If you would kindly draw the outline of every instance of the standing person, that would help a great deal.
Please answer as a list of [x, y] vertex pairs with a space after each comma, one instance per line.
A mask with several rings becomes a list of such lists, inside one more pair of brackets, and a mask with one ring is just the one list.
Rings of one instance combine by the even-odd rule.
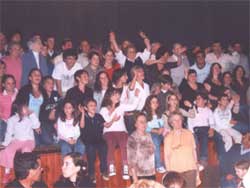
[[77, 58], [77, 54], [75, 50], [73, 49], [68, 49], [63, 52], [63, 61], [55, 65], [54, 72], [53, 70], [52, 77], [55, 79], [56, 85], [57, 90], [60, 96], [65, 96], [66, 92], [71, 88], [74, 86], [74, 76], [75, 72], [81, 69], [82, 69], [81, 65], [77, 63], [76, 62]]
[[41, 160], [38, 156], [31, 152], [27, 152], [23, 153], [17, 152], [14, 159], [14, 164], [15, 180], [10, 183], [5, 187], [8, 188], [25, 188], [29, 187], [36, 188], [47, 188], [47, 185], [43, 182], [41, 180], [41, 176], [43, 169], [41, 165]]
[[0, 152], [0, 165], [4, 167], [5, 167], [5, 172], [4, 177], [2, 181], [2, 183], [8, 183], [10, 179], [11, 175], [9, 170], [13, 168], [13, 164], [14, 158], [16, 151], [20, 150], [23, 152], [29, 152], [33, 150], [35, 146], [34, 134], [33, 130], [38, 131], [39, 131], [40, 123], [37, 117], [34, 112], [31, 112], [27, 104], [23, 101], [19, 102], [21, 103], [15, 103], [14, 106], [15, 104], [16, 113], [8, 119], [7, 124], [7, 131], [5, 137], [5, 141], [1, 144], [6, 147], [5, 149]]
[[129, 136], [127, 144], [127, 152], [128, 158], [129, 172], [132, 177], [133, 181], [134, 182], [136, 182], [140, 179], [151, 179], [155, 180], [155, 162], [154, 151], [155, 147], [150, 134], [146, 132], [147, 124], [147, 119], [145, 114], [141, 112], [139, 112], [135, 114], [135, 124], [136, 130]]
[[107, 73], [109, 77], [109, 79], [112, 79], [113, 73], [117, 70], [121, 68], [120, 66], [114, 58], [114, 52], [110, 49], [108, 49], [104, 54], [104, 64], [103, 62], [104, 71], [107, 72]]
[[16, 85], [17, 89], [20, 89], [21, 85], [22, 72], [22, 68], [21, 53], [21, 46], [19, 43], [13, 42], [8, 45], [8, 47], [9, 55], [4, 57], [4, 58], [1, 60], [5, 62], [6, 66], [6, 74], [10, 74], [14, 76], [16, 81]]
[[28, 82], [28, 76], [30, 71], [35, 68], [39, 69], [44, 76], [48, 75], [48, 69], [46, 60], [44, 56], [42, 55], [41, 54], [42, 46], [42, 42], [40, 38], [34, 37], [30, 39], [29, 44], [30, 45], [29, 48], [30, 49], [26, 54], [25, 52], [21, 58], [22, 62], [22, 75], [21, 86], [23, 86], [27, 84]]
[[62, 52], [55, 57], [53, 61], [55, 66], [56, 65], [61, 62], [64, 61], [63, 54], [63, 52], [69, 49], [72, 49], [73, 47], [73, 43], [71, 39], [69, 38], [64, 38], [61, 44], [61, 50]]
[[[102, 177], [105, 180], [109, 180], [109, 177], [107, 173], [107, 146], [105, 141], [103, 138], [103, 129], [105, 125], [105, 121], [102, 116], [98, 113], [96, 113], [97, 104], [95, 100], [90, 98], [84, 101], [84, 109], [82, 109], [84, 119], [83, 123], [81, 127], [81, 138], [86, 147], [86, 151], [88, 164], [88, 174], [90, 177], [93, 183], [96, 183], [95, 172], [96, 151], [98, 153], [100, 160], [100, 169]], [[84, 110], [86, 110], [85, 114]]]
[[66, 100], [70, 100], [75, 102], [77, 106], [80, 104], [82, 104], [84, 100], [85, 100], [88, 98], [93, 98], [93, 90], [87, 86], [89, 82], [89, 76], [88, 72], [82, 69], [78, 70], [77, 70], [74, 75], [74, 78], [76, 85], [68, 90], [65, 97]]
[[108, 89], [112, 87], [111, 82], [109, 79], [108, 74], [107, 72], [103, 71], [102, 71], [97, 74], [96, 81], [94, 87], [94, 92], [93, 96], [96, 101], [97, 105], [97, 112], [99, 112], [100, 111], [102, 102], [105, 94]]
[[89, 76], [89, 80], [88, 87], [90, 87], [92, 89], [94, 88], [94, 84], [96, 80], [96, 75], [101, 71], [103, 71], [103, 69], [100, 64], [100, 56], [98, 52], [94, 51], [90, 52], [88, 56], [89, 60], [89, 64], [83, 69], [88, 72]]
[[85, 68], [89, 63], [88, 54], [90, 51], [90, 46], [89, 41], [85, 40], [82, 40], [80, 44], [80, 53], [78, 54], [77, 63], [78, 63], [83, 67], [81, 68]]
[[186, 188], [196, 187], [197, 166], [196, 147], [195, 141], [192, 132], [188, 130], [183, 128], [183, 116], [178, 112], [173, 112], [170, 116], [168, 122], [169, 120], [169, 123], [173, 128], [167, 136], [165, 137], [164, 142], [164, 148], [165, 164], [167, 168], [168, 171], [175, 171], [181, 173], [186, 182]]
[[86, 174], [84, 170], [86, 167], [85, 162], [84, 162], [81, 154], [77, 153], [69, 153], [63, 158], [62, 173], [62, 177], [55, 183], [53, 187], [56, 188], [86, 188], [95, 187], [95, 184], [91, 183], [91, 182], [88, 176], [86, 176]]
[[[6, 73], [6, 66], [5, 62], [0, 59], [0, 83], [2, 83], [2, 79], [3, 77]], [[0, 92], [2, 92], [2, 84], [0, 84]]]
[[80, 126], [82, 126], [83, 120], [83, 112], [82, 112], [80, 120], [77, 113], [77, 109], [72, 101], [65, 100], [63, 105], [62, 107], [63, 109], [56, 123], [57, 133], [59, 137], [59, 144], [61, 148], [61, 152], [63, 157], [67, 154], [73, 152], [77, 152], [83, 155], [85, 151], [85, 147], [80, 138]]
[[127, 111], [131, 111], [135, 109], [138, 104], [139, 91], [137, 89], [135, 95], [133, 103], [120, 103], [120, 99], [121, 95], [117, 89], [111, 89], [106, 92], [103, 100], [102, 107], [100, 113], [103, 117], [105, 121], [104, 135], [103, 135], [108, 147], [108, 151], [107, 158], [109, 169], [109, 176], [116, 176], [116, 171], [114, 163], [114, 152], [117, 145], [118, 145], [121, 151], [122, 159], [123, 171], [122, 176], [125, 181], [129, 179], [128, 171], [127, 154], [127, 140], [128, 136], [126, 128], [124, 121], [124, 113]]
[[143, 110], [145, 113], [147, 117], [147, 129], [146, 131], [151, 135], [155, 148], [155, 167], [157, 172], [161, 173], [165, 173], [167, 171], [166, 170], [161, 159], [161, 149], [160, 151], [161, 144], [163, 140], [164, 128], [164, 121], [162, 117], [162, 114], [159, 107], [159, 101], [156, 95], [150, 95], [147, 99], [144, 106]]

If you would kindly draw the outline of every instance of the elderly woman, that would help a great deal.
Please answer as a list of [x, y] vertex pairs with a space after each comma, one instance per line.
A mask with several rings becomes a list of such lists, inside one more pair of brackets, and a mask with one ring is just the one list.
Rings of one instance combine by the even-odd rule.
[[136, 130], [129, 136], [127, 144], [127, 150], [129, 169], [130, 174], [132, 177], [134, 182], [138, 181], [138, 179], [155, 179], [155, 170], [154, 151], [155, 147], [152, 139], [150, 134], [146, 132], [147, 125], [147, 121], [145, 113], [139, 112], [135, 115], [135, 124]]
[[196, 187], [197, 164], [196, 147], [194, 137], [191, 131], [187, 130], [182, 127], [183, 123], [183, 117], [181, 113], [177, 112], [173, 112], [170, 116], [168, 121], [169, 121], [170, 126], [174, 127], [173, 128], [165, 138], [164, 143], [164, 150], [165, 164], [167, 168], [168, 171], [175, 171], [181, 173], [181, 174], [185, 180], [187, 188], [192, 187]]

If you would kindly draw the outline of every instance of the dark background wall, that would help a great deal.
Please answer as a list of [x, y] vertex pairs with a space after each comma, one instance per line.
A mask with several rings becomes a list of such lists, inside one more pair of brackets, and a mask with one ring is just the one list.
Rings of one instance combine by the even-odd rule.
[[34, 1], [14, 1], [0, 0], [1, 30], [7, 34], [16, 29], [20, 30], [24, 35], [25, 40], [35, 32], [39, 32], [44, 36], [49, 33], [55, 35], [59, 42], [65, 37], [71, 37], [75, 42], [80, 40], [86, 38], [95, 43], [107, 43], [108, 32], [114, 30], [118, 35], [119, 39], [127, 38], [132, 40], [142, 46], [142, 42], [136, 34], [140, 29], [144, 30], [154, 40], [159, 40], [170, 46], [174, 41], [180, 41], [187, 45], [199, 44], [205, 46], [214, 40], [219, 40], [224, 43], [227, 43], [236, 40], [241, 41], [248, 49], [249, 43], [249, 2], [247, 1], [194, 1], [151, 1], [146, 0], [128, 1], [80, 1], [74, 0], [63, 1], [58, 0], [50, 1], [46, 0]]

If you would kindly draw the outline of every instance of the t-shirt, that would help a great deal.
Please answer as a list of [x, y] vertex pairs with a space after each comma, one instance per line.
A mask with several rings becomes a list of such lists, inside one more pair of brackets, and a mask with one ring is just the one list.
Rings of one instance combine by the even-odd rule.
[[82, 66], [80, 64], [76, 63], [74, 65], [70, 70], [67, 67], [65, 62], [62, 62], [56, 65], [54, 70], [52, 74], [52, 77], [57, 80], [61, 80], [61, 82], [62, 92], [65, 93], [67, 92], [67, 90], [74, 86], [74, 75], [76, 71], [82, 69]]

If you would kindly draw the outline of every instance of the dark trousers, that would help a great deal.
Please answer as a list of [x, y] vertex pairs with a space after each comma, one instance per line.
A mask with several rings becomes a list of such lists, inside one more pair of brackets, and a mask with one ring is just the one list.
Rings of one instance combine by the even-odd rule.
[[198, 152], [200, 157], [198, 158], [201, 160], [202, 160], [206, 161], [208, 157], [208, 133], [209, 127], [196, 127], [194, 128], [195, 138], [199, 145], [199, 152]]
[[96, 153], [97, 151], [99, 156], [100, 162], [100, 169], [101, 173], [103, 173], [107, 171], [107, 147], [105, 142], [103, 140], [103, 143], [93, 144], [86, 144], [86, 150], [88, 165], [88, 173], [90, 177], [93, 177], [95, 173], [95, 167]]

